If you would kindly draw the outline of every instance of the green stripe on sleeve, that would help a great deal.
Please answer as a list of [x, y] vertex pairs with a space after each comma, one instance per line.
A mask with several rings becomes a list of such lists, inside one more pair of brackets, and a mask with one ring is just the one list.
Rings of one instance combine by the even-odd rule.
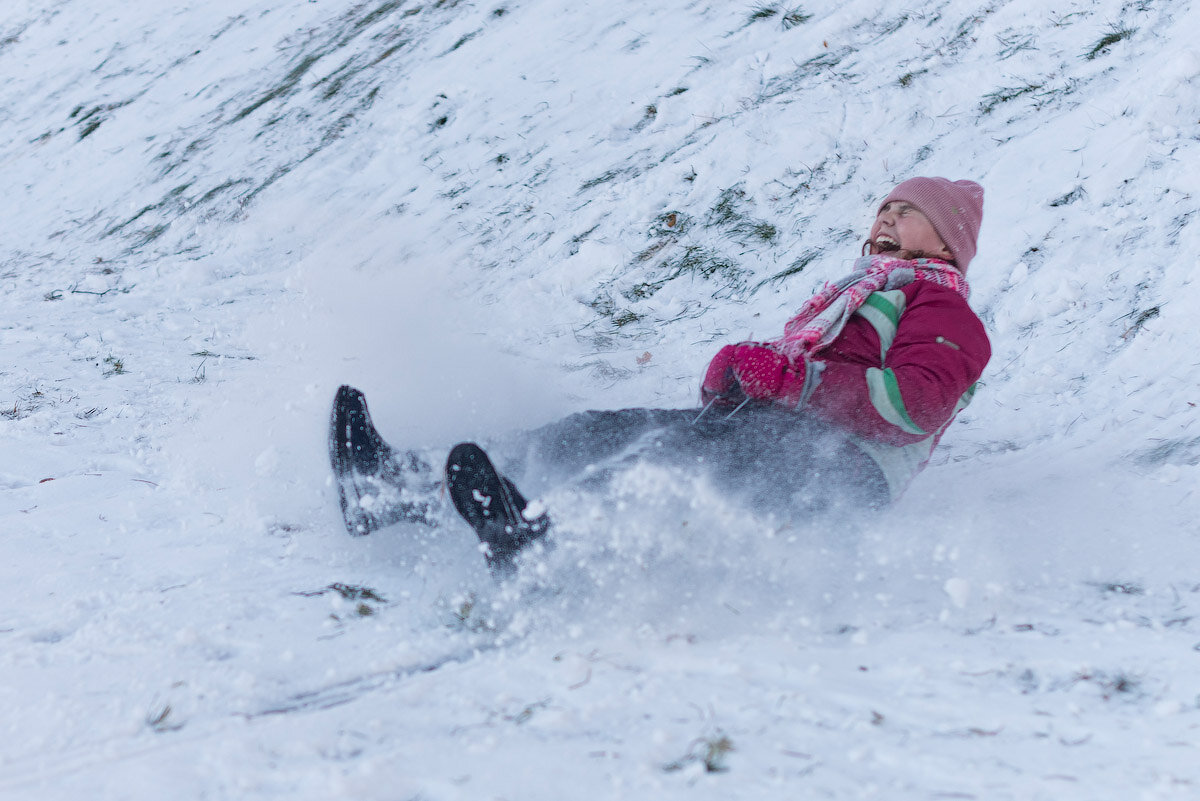
[[885, 293], [875, 292], [868, 296], [864, 303], [864, 305], [875, 309], [882, 313], [890, 320], [893, 327], [898, 326], [900, 314], [900, 310], [895, 304], [890, 301]]
[[875, 330], [880, 339], [881, 349], [881, 361], [885, 359], [897, 333], [899, 321], [906, 304], [906, 298], [900, 290], [877, 292], [870, 294], [857, 311]]
[[918, 435], [927, 435], [925, 431], [915, 424], [909, 415], [903, 401], [898, 382], [892, 369], [867, 368], [866, 375], [870, 399], [873, 406], [883, 419], [907, 433]]

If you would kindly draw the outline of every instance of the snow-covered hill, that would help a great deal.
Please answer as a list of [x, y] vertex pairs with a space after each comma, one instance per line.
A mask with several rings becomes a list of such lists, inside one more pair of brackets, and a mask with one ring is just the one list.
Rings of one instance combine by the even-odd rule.
[[[1027, 0], [773, 4], [415, 0], [7, 1], [0, 13], [0, 281], [0, 797], [25, 798], [772, 798], [1191, 799], [1197, 792], [1200, 428], [1194, 259], [1200, 174], [1200, 7], [1164, 0], [1035, 3]], [[619, 487], [626, 511], [560, 510], [560, 545], [544, 574], [494, 587], [465, 527], [430, 534], [400, 526], [354, 541], [342, 531], [323, 449], [328, 402], [339, 382], [365, 388], [383, 432], [396, 443], [433, 447], [532, 426], [578, 408], [693, 404], [698, 375], [719, 342], [773, 334], [817, 284], [845, 272], [885, 191], [913, 173], [976, 178], [988, 189], [980, 253], [972, 266], [973, 302], [991, 329], [995, 354], [975, 403], [950, 431], [935, 463], [887, 518], [846, 530], [752, 519], [711, 492], [647, 468]]]

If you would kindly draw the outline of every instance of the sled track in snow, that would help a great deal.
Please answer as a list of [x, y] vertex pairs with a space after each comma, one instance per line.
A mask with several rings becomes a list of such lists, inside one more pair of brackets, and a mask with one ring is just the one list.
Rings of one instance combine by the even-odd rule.
[[323, 687], [291, 695], [278, 704], [241, 716], [249, 721], [300, 712], [313, 712], [326, 710], [352, 703], [373, 692], [393, 686], [403, 680], [419, 674], [431, 673], [451, 664], [465, 664], [480, 654], [498, 647], [493, 645], [460, 650], [440, 658], [393, 670], [381, 671], [333, 683]]
[[54, 754], [42, 754], [7, 765], [4, 778], [0, 782], [0, 796], [36, 788], [47, 782], [91, 770], [102, 764], [109, 765], [140, 760], [152, 754], [190, 747], [192, 743], [223, 736], [234, 721], [249, 723], [271, 719], [295, 713], [315, 713], [351, 704], [376, 692], [399, 686], [405, 679], [435, 672], [448, 665], [468, 663], [478, 655], [498, 649], [500, 644], [484, 644], [455, 650], [441, 656], [394, 669], [374, 672], [290, 695], [278, 703], [267, 705], [253, 712], [228, 713], [197, 722], [188, 722], [158, 731], [151, 725], [120, 742], [120, 737], [106, 737], [79, 744]]

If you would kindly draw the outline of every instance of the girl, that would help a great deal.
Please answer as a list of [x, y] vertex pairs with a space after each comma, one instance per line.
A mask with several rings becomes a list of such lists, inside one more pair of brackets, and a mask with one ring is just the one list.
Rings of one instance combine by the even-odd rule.
[[[881, 203], [854, 273], [816, 293], [785, 326], [778, 340], [725, 345], [712, 360], [701, 383], [700, 409], [635, 409], [581, 412], [525, 435], [522, 448], [506, 462], [506, 472], [539, 491], [566, 483], [601, 487], [614, 472], [638, 460], [684, 466], [707, 472], [718, 485], [761, 511], [812, 512], [835, 508], [879, 509], [897, 497], [927, 462], [943, 432], [967, 403], [991, 354], [982, 323], [968, 305], [967, 269], [974, 256], [982, 215], [983, 189], [975, 182], [919, 177], [900, 183]], [[373, 427], [361, 392], [343, 385], [334, 400], [329, 447], [344, 517], [349, 533], [361, 535], [402, 520], [437, 526], [439, 481], [431, 467], [414, 453], [392, 450]], [[522, 547], [546, 535], [550, 517], [533, 507], [477, 444], [464, 442], [451, 449], [443, 475], [452, 503], [480, 537], [492, 569], [508, 570]]]

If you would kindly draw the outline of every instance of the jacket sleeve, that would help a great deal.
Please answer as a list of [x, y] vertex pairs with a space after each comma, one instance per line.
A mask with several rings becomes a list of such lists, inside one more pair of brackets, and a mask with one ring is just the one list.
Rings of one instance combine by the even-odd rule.
[[951, 290], [929, 284], [914, 292], [898, 319], [890, 346], [873, 349], [842, 342], [847, 331], [817, 356], [820, 379], [805, 407], [816, 416], [860, 436], [893, 445], [905, 445], [934, 435], [953, 418], [960, 400], [974, 386], [990, 357], [990, 345], [981, 322], [963, 299]]

